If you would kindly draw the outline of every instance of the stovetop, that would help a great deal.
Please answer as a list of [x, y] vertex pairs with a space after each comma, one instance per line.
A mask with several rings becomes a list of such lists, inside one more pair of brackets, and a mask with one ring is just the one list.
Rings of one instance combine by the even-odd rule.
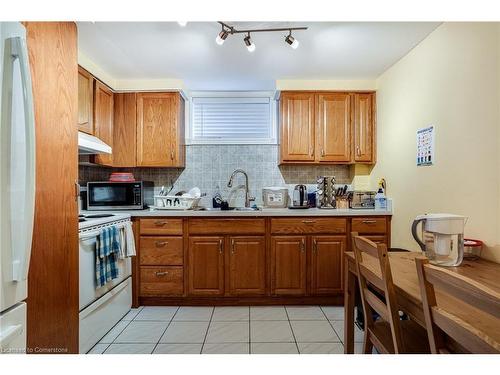
[[79, 230], [90, 228], [94, 226], [102, 225], [111, 223], [117, 221], [128, 219], [130, 219], [130, 214], [122, 214], [100, 213], [96, 213], [92, 214], [79, 215]]

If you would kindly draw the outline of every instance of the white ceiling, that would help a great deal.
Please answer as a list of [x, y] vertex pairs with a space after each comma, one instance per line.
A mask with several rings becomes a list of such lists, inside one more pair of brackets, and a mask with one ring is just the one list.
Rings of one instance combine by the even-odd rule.
[[243, 22], [229, 23], [241, 28], [308, 26], [308, 31], [298, 31], [293, 34], [300, 42], [299, 49], [293, 50], [283, 41], [287, 32], [257, 33], [251, 35], [257, 49], [252, 53], [248, 52], [243, 43], [244, 34], [229, 36], [222, 46], [215, 44], [215, 38], [221, 27], [215, 22], [193, 22], [184, 27], [175, 22], [78, 22], [79, 48], [91, 60], [115, 79], [182, 79], [189, 90], [265, 90], [274, 89], [276, 79], [331, 79], [340, 80], [363, 79], [375, 79], [435, 29], [440, 23], [387, 23], [307, 22], [301, 23], [279, 22]]

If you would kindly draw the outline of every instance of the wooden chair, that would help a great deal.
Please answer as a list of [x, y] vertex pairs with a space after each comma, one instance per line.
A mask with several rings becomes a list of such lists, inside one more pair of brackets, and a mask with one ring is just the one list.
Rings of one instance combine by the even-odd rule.
[[[352, 233], [353, 248], [355, 256], [359, 285], [364, 314], [365, 324], [363, 350], [365, 354], [371, 353], [374, 346], [379, 353], [389, 354], [394, 353], [430, 353], [425, 330], [412, 320], [400, 320], [397, 300], [393, 283], [386, 244], [376, 244], [366, 238], [360, 237], [356, 232]], [[380, 268], [380, 276], [371, 271], [366, 264], [371, 262], [377, 264]], [[382, 298], [370, 289], [374, 287], [386, 297]], [[373, 320], [373, 310], [380, 315], [380, 319]]]
[[[428, 338], [432, 354], [459, 352], [478, 353], [500, 353], [500, 343], [488, 335], [488, 332], [483, 332], [449, 311], [437, 305], [435, 287], [446, 295], [454, 298], [474, 308], [472, 312], [479, 320], [482, 314], [500, 319], [500, 294], [479, 283], [444, 268], [431, 265], [426, 258], [416, 258], [416, 265], [418, 274]], [[499, 319], [497, 327], [500, 327]], [[460, 341], [460, 345], [455, 344]]]

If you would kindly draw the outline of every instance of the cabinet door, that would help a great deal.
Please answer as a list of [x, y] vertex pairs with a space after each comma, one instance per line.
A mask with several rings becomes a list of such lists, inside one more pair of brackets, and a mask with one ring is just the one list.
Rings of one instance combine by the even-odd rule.
[[[94, 102], [94, 117], [95, 135], [107, 144], [113, 148], [113, 114], [114, 110], [113, 93], [109, 88], [99, 81], [95, 81]], [[100, 155], [96, 155], [95, 162], [102, 165], [112, 166], [113, 160], [113, 154], [102, 154]]]
[[184, 147], [179, 144], [183, 138], [182, 129], [179, 125], [180, 105], [179, 93], [137, 93], [137, 166], [164, 167], [183, 166], [178, 164], [183, 162], [183, 155], [181, 151]]
[[342, 291], [342, 283], [343, 255], [346, 245], [346, 236], [312, 236], [312, 243], [311, 266], [311, 290], [312, 294], [329, 294]]
[[92, 75], [81, 67], [78, 67], [78, 130], [90, 134], [94, 134], [93, 117], [93, 93], [94, 79]]
[[265, 269], [266, 265], [265, 258], [265, 237], [261, 236], [253, 236], [249, 237], [232, 237], [229, 239], [230, 243], [229, 266], [229, 293], [232, 295], [258, 295], [265, 294]]
[[113, 145], [113, 167], [136, 167], [136, 93], [118, 93], [114, 95], [114, 117], [113, 132], [114, 136]]
[[272, 278], [272, 293], [275, 295], [304, 295], [306, 292], [306, 236], [272, 236], [271, 260]]
[[375, 138], [374, 107], [374, 93], [363, 93], [361, 94], [354, 94], [354, 147], [354, 161], [357, 162], [373, 163], [375, 160]]
[[224, 292], [224, 250], [223, 237], [212, 236], [208, 237], [190, 237], [189, 241], [188, 260], [188, 271], [189, 295], [222, 295]]
[[280, 105], [281, 137], [281, 162], [311, 162], [315, 160], [314, 155], [315, 136], [314, 121], [314, 93], [305, 93], [285, 92], [281, 94]]
[[316, 160], [320, 162], [349, 162], [351, 159], [351, 114], [350, 95], [347, 93], [323, 93], [317, 95], [317, 127], [318, 131], [316, 155]]

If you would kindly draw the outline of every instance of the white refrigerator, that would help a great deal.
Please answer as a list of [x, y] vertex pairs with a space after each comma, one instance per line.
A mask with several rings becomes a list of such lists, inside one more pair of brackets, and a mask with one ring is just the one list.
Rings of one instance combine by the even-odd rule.
[[31, 249], [34, 215], [35, 185], [35, 133], [32, 91], [25, 28], [19, 22], [0, 22], [0, 200], [0, 353], [26, 353], [26, 318], [27, 278]]

